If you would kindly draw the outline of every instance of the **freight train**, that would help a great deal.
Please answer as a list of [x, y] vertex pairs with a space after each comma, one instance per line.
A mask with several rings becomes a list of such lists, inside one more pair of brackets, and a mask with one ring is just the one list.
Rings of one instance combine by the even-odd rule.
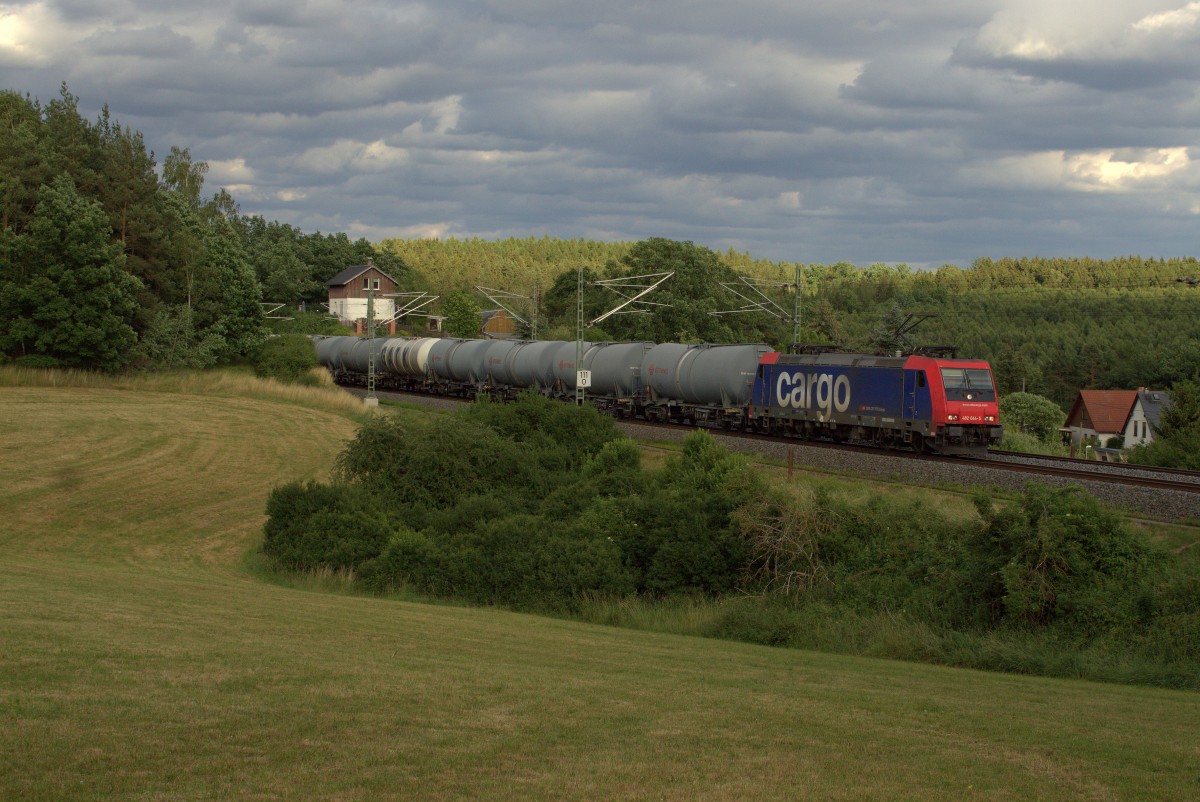
[[762, 344], [717, 345], [638, 342], [586, 342], [577, 360], [577, 342], [438, 338], [363, 338], [351, 336], [315, 336], [319, 361], [339, 383], [365, 385], [371, 372], [377, 388], [473, 398], [482, 394], [506, 400], [528, 390], [573, 400], [580, 371], [591, 380], [586, 386], [586, 401], [615, 416], [805, 438], [817, 438], [951, 454], [979, 453], [1000, 442], [1002, 431], [991, 369], [986, 361], [954, 358], [939, 352], [892, 356], [852, 353], [825, 346], [798, 348], [796, 353], [782, 353]]

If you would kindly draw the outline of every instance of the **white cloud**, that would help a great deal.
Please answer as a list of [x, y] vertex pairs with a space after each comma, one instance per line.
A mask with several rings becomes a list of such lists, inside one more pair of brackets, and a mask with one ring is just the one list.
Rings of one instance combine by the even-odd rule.
[[434, 129], [434, 134], [445, 134], [457, 129], [462, 111], [462, 97], [458, 94], [433, 102], [430, 113], [435, 122]]
[[1166, 184], [1169, 179], [1188, 174], [1193, 166], [1185, 147], [1156, 149], [1114, 150], [1069, 153], [1064, 151], [1048, 151], [1011, 156], [964, 168], [959, 172], [966, 181], [989, 187], [1041, 190], [1065, 190], [1081, 192], [1116, 192], [1151, 189]]
[[327, 146], [309, 148], [299, 155], [297, 162], [298, 166], [322, 174], [333, 174], [343, 170], [352, 170], [356, 172], [385, 170], [408, 162], [409, 155], [406, 149], [392, 147], [382, 140], [364, 142], [343, 138]]
[[46, 63], [53, 55], [52, 46], [56, 40], [51, 32], [55, 26], [52, 14], [41, 4], [23, 5], [0, 4], [0, 64], [11, 67], [24, 66], [36, 66]]
[[1178, 8], [1162, 10], [1162, 0], [1122, 0], [1118, 2], [1095, 3], [1088, 0], [1015, 0], [1009, 1], [981, 27], [971, 41], [982, 51], [996, 57], [1036, 61], [1050, 61], [1061, 59], [1118, 58], [1150, 61], [1163, 56], [1150, 48], [1164, 46], [1163, 37], [1179, 40], [1200, 28], [1200, 3], [1193, 0]]
[[246, 185], [253, 184], [255, 180], [254, 170], [249, 167], [244, 158], [232, 158], [234, 159], [208, 161], [209, 170], [207, 178], [208, 182], [224, 186], [228, 189], [231, 184]]
[[1195, 29], [1200, 25], [1200, 2], [1191, 2], [1180, 8], [1148, 15], [1139, 20], [1132, 25], [1133, 29], [1148, 32], [1162, 30], [1180, 32]]

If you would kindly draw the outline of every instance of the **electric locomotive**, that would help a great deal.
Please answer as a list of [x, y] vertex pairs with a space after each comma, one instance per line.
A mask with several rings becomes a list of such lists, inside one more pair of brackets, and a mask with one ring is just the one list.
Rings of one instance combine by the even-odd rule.
[[887, 447], [904, 447], [947, 454], [980, 453], [1002, 438], [996, 392], [988, 362], [917, 353], [905, 356], [883, 356], [842, 352], [833, 348], [815, 347], [793, 354], [774, 352], [762, 356], [751, 389], [747, 417], [758, 430], [772, 433], [868, 442]]

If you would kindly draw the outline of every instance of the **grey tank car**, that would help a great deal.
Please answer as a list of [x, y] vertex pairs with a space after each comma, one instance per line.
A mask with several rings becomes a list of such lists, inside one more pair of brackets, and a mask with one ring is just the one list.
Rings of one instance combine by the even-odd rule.
[[365, 385], [372, 366], [378, 388], [473, 398], [484, 394], [506, 401], [527, 390], [565, 399], [575, 397], [578, 372], [587, 371], [591, 378], [586, 390], [587, 402], [618, 416], [742, 426], [759, 361], [774, 349], [765, 344], [716, 345], [639, 342], [584, 342], [580, 360], [575, 341], [484, 340], [445, 338], [363, 338], [351, 336], [313, 336], [319, 359], [338, 383]]

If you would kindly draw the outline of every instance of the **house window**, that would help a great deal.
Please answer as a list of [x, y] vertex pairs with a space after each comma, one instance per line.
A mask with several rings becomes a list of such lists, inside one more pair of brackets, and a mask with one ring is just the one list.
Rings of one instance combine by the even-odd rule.
[[380, 286], [380, 284], [379, 279], [373, 279], [372, 284], [372, 289], [377, 290], [379, 290]]
[[368, 277], [364, 277], [363, 282], [363, 289], [369, 289], [370, 285], [370, 281]]

